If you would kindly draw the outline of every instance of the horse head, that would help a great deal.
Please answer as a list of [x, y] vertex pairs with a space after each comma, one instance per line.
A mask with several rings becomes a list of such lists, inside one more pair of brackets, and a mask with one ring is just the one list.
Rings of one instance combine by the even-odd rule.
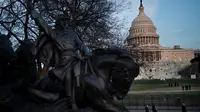
[[10, 74], [10, 69], [9, 71], [10, 65], [10, 64], [15, 57], [15, 55], [14, 51], [12, 47], [12, 44], [8, 37], [9, 36], [4, 35], [0, 33], [0, 83], [7, 83], [9, 78], [11, 77]]
[[17, 58], [16, 59], [16, 63], [18, 67], [19, 65], [19, 75], [20, 73], [25, 80], [26, 81], [30, 83], [34, 83], [36, 79], [37, 73], [38, 73], [37, 68], [36, 58], [32, 55], [32, 48], [34, 44], [34, 41], [33, 41], [29, 39], [22, 41], [21, 45], [20, 45], [16, 51]]
[[91, 58], [93, 64], [99, 71], [103, 71], [103, 74], [99, 74], [106, 80], [104, 81], [108, 82], [111, 87], [112, 88], [108, 88], [113, 91], [109, 93], [114, 96], [115, 96], [119, 99], [123, 99], [127, 94], [131, 86], [134, 79], [138, 76], [139, 72], [139, 64], [137, 64], [126, 50], [119, 49], [115, 48], [116, 49], [111, 48], [113, 49], [98, 49], [94, 51], [93, 50], [93, 55]]

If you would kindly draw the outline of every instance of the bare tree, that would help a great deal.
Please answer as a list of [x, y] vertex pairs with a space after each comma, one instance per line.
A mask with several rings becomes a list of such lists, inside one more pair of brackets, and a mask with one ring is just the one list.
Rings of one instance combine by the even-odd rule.
[[[118, 20], [114, 15], [126, 8], [128, 3], [126, 0], [40, 0], [32, 0], [36, 10], [40, 13], [47, 22], [47, 23], [53, 27], [55, 25], [55, 21], [58, 16], [63, 15], [66, 17], [66, 21], [68, 22], [68, 26], [74, 29], [78, 34], [81, 37], [87, 42], [88, 46], [96, 48], [103, 47], [107, 47], [115, 40], [119, 37], [120, 30], [124, 24]], [[35, 39], [37, 38], [40, 32], [38, 27], [30, 17], [25, 2], [21, 0], [3, 0], [0, 4], [0, 23], [5, 25], [0, 25], [0, 29], [10, 29], [15, 35], [21, 39], [26, 39], [30, 38]]]

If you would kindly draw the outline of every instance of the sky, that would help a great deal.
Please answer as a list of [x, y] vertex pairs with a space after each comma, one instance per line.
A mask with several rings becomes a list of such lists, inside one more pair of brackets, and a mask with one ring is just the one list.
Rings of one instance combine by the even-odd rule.
[[[143, 6], [145, 7], [145, 11], [146, 15], [150, 17], [152, 20], [157, 29], [157, 32], [160, 37], [160, 42], [161, 46], [169, 47], [173, 47], [175, 45], [179, 45], [183, 48], [189, 48], [200, 49], [200, 0], [143, 0]], [[140, 0], [129, 0], [130, 4], [129, 9], [124, 11], [120, 13], [121, 18], [124, 18], [125, 23], [125, 27], [127, 31], [130, 29], [132, 22], [136, 16], [140, 13], [138, 9], [140, 4]]]

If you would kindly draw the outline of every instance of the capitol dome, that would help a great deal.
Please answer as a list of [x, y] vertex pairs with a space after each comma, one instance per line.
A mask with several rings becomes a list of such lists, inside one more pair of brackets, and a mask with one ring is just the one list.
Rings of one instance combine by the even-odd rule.
[[140, 2], [139, 13], [137, 17], [133, 20], [132, 25], [129, 31], [129, 35], [126, 40], [127, 40], [128, 45], [128, 49], [132, 51], [130, 52], [134, 51], [132, 52], [139, 56], [141, 60], [146, 61], [157, 61], [161, 60], [161, 54], [159, 40], [159, 36], [156, 31], [157, 30], [152, 21], [149, 17], [145, 14], [144, 9], [142, 2], [142, 0], [140, 0]]
[[150, 25], [154, 26], [152, 20], [145, 14], [144, 9], [142, 2], [142, 0], [139, 8], [139, 15], [133, 20], [132, 24], [132, 28], [135, 27], [139, 26], [142, 27], [142, 25]]
[[129, 29], [130, 34], [128, 38], [127, 38], [129, 45], [139, 46], [141, 45], [148, 44], [157, 45], [155, 44], [159, 45], [159, 36], [156, 31], [157, 30], [153, 23], [153, 21], [145, 14], [144, 9], [142, 2], [142, 0], [140, 2], [139, 13], [137, 17], [133, 20], [130, 30]]
[[150, 25], [154, 26], [152, 20], [145, 14], [140, 14], [133, 20], [132, 25], [132, 27], [140, 26], [145, 25]]

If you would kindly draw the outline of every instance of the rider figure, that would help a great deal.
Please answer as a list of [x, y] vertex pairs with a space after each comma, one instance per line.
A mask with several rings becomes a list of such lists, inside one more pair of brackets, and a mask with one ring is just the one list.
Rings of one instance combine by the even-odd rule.
[[[12, 47], [12, 42], [10, 40], [11, 34], [9, 31], [7, 35], [5, 35], [0, 33], [0, 46], [1, 50], [0, 54], [2, 54], [0, 56], [5, 56], [5, 58], [0, 58], [3, 59], [1, 62], [4, 61], [10, 62], [8, 61], [12, 60], [12, 58], [15, 54], [15, 53]], [[3, 52], [2, 51], [4, 51], [4, 55]]]
[[9, 63], [12, 61], [15, 56], [15, 53], [13, 48], [12, 47], [12, 43], [9, 38], [11, 37], [11, 33], [9, 31], [7, 35], [5, 35], [0, 33], [0, 80], [3, 74], [3, 72], [8, 72], [7, 68]]
[[65, 87], [66, 96], [72, 97], [72, 89], [71, 84], [72, 86], [71, 73], [72, 65], [77, 54], [77, 50], [80, 50], [83, 55], [90, 55], [90, 51], [89, 50], [75, 32], [67, 26], [66, 19], [64, 16], [59, 16], [56, 21], [55, 29], [52, 29], [43, 19], [34, 9], [33, 4], [32, 6], [31, 0], [28, 0], [28, 6], [30, 13], [32, 17], [35, 21], [37, 25], [41, 28], [47, 37], [52, 41], [59, 53], [59, 55], [58, 64], [54, 67], [56, 68], [52, 69], [51, 74], [52, 74], [62, 81], [64, 81]]

